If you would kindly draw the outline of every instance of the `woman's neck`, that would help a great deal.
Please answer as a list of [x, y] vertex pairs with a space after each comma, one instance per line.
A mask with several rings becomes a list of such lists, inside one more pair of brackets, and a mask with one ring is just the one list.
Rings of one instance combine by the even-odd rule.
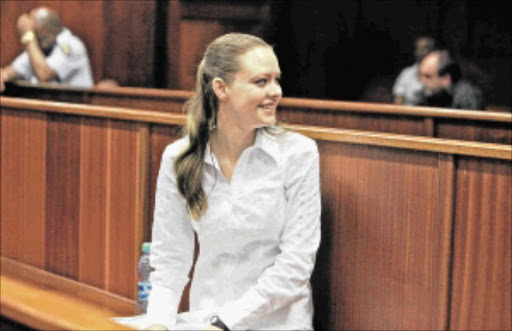
[[252, 130], [248, 131], [238, 127], [234, 127], [218, 126], [212, 133], [212, 137], [210, 143], [213, 152], [219, 159], [223, 159], [224, 161], [228, 161], [235, 165], [244, 150], [254, 144], [256, 134], [256, 130]]

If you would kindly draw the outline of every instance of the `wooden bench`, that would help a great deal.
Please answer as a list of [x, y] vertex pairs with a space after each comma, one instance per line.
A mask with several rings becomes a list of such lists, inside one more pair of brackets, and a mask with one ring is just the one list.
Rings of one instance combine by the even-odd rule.
[[[511, 329], [511, 231], [512, 146], [507, 145], [320, 127], [289, 125], [289, 129], [300, 132], [316, 140], [320, 151], [322, 200], [322, 240], [312, 281], [316, 309], [315, 327], [323, 329]], [[1, 255], [134, 300], [135, 264], [142, 238], [149, 239], [154, 190], [161, 154], [166, 145], [178, 138], [185, 119], [183, 115], [144, 110], [50, 102], [1, 97]], [[104, 265], [97, 266], [98, 256], [104, 257]]]
[[[512, 114], [500, 112], [402, 106], [390, 104], [295, 98], [284, 97], [281, 101], [278, 112], [279, 119], [284, 123], [381, 132], [426, 136], [443, 138], [508, 144], [512, 143]], [[8, 85], [6, 95], [57, 101], [153, 110], [183, 114], [183, 103], [193, 94], [189, 91], [122, 87], [106, 89], [82, 89], [61, 87], [45, 84], [37, 86], [21, 83]]]
[[0, 281], [1, 296], [0, 301], [1, 315], [36, 329], [51, 330], [130, 330], [132, 329], [114, 322], [109, 319], [115, 317], [133, 315], [135, 311], [135, 302], [98, 289], [18, 262], [4, 257], [0, 257], [1, 268]]

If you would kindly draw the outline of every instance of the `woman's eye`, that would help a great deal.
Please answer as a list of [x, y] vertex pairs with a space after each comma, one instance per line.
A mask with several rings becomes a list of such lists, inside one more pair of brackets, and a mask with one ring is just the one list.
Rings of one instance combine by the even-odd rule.
[[262, 86], [266, 84], [267, 83], [267, 79], [263, 78], [262, 79], [258, 79], [255, 83], [258, 85]]

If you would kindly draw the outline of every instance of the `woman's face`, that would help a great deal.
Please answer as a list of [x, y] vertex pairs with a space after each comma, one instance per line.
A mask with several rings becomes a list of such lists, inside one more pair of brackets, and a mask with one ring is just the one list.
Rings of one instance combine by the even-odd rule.
[[240, 65], [240, 70], [234, 75], [233, 81], [226, 85], [226, 98], [223, 103], [225, 106], [223, 110], [227, 111], [227, 115], [231, 116], [237, 125], [247, 129], [254, 129], [266, 126], [274, 125], [276, 121], [276, 108], [282, 96], [282, 90], [279, 81], [281, 74], [277, 58], [270, 47], [257, 46], [239, 57]]

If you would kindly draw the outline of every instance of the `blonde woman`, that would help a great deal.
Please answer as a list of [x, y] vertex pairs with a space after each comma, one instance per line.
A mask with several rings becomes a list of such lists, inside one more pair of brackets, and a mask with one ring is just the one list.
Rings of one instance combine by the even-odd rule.
[[[225, 330], [256, 329], [286, 330], [312, 329], [313, 306], [310, 280], [320, 239], [319, 155], [314, 141], [299, 134], [285, 131], [276, 124], [276, 108], [282, 96], [279, 64], [271, 46], [253, 35], [233, 33], [221, 36], [210, 44], [198, 69], [196, 94], [187, 104], [188, 120], [185, 137], [167, 146], [163, 155], [157, 185], [152, 241], [151, 264], [154, 269], [151, 275], [152, 289], [149, 299], [147, 317], [153, 325], [148, 329], [221, 329]], [[191, 286], [189, 312], [177, 314], [177, 308], [193, 261], [194, 249], [194, 231], [197, 235], [200, 248]]]

